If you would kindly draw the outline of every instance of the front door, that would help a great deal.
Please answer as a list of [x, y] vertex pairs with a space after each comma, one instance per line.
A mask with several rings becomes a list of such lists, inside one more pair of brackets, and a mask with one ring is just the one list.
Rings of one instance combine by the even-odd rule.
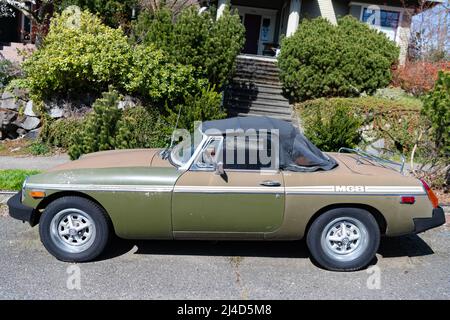
[[[265, 232], [274, 232], [282, 224], [284, 212], [284, 184], [282, 175], [278, 170], [266, 171], [257, 164], [224, 164], [224, 174], [220, 175], [215, 172], [213, 163], [217, 160], [208, 161], [226, 150], [230, 144], [221, 137], [217, 137], [207, 143], [207, 144], [191, 168], [180, 177], [175, 186], [172, 201], [172, 218], [174, 238], [214, 238], [231, 237], [253, 239], [263, 238]], [[246, 138], [247, 149], [252, 148], [252, 139]], [[232, 153], [233, 149], [225, 152]]]
[[246, 31], [246, 40], [243, 52], [249, 54], [257, 54], [258, 52], [259, 41], [261, 24], [261, 19], [262, 19], [261, 15], [245, 14], [244, 20], [244, 24]]

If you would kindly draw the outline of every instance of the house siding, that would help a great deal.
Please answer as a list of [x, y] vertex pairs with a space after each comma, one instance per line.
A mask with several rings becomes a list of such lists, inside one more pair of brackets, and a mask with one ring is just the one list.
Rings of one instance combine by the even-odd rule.
[[318, 0], [304, 0], [302, 1], [301, 18], [305, 18], [309, 19], [316, 18], [321, 16], [321, 13], [320, 8], [318, 4]]
[[352, 16], [359, 20], [360, 19], [362, 6], [358, 5], [351, 5], [350, 8], [349, 12], [351, 16]]
[[337, 20], [338, 19], [345, 16], [349, 14], [349, 1], [335, 0], [333, 0], [332, 3]]

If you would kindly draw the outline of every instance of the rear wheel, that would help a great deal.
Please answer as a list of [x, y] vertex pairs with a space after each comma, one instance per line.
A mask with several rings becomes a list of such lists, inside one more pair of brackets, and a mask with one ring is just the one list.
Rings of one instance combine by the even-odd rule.
[[329, 211], [321, 215], [312, 223], [307, 235], [307, 245], [314, 260], [323, 267], [330, 270], [341, 271], [351, 271], [358, 270], [367, 266], [374, 258], [379, 246], [380, 238], [380, 229], [375, 219], [368, 211], [357, 208], [337, 208]]
[[68, 196], [57, 199], [48, 205], [41, 218], [39, 228], [41, 240], [48, 251], [59, 260], [71, 262], [80, 262], [91, 261], [100, 255], [103, 251], [108, 242], [110, 234], [110, 224], [109, 219], [102, 208], [95, 203], [85, 198]]

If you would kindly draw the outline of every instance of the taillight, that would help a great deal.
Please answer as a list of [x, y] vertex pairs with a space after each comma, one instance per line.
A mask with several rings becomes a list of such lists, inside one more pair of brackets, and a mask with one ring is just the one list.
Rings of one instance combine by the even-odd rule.
[[420, 179], [427, 193], [428, 197], [432, 204], [433, 208], [437, 208], [439, 203], [439, 201], [437, 197], [426, 182], [422, 179]]
[[401, 203], [404, 204], [414, 204], [415, 202], [415, 197], [411, 196], [402, 196], [401, 199]]

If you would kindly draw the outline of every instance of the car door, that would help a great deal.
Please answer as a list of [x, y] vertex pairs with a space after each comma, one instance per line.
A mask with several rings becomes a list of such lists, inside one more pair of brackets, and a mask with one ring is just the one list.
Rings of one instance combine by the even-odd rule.
[[[237, 155], [237, 137], [228, 137], [216, 136], [207, 141], [199, 155], [189, 170], [184, 173], [178, 180], [175, 186], [172, 201], [172, 217], [174, 238], [228, 238], [233, 237], [241, 239], [263, 238], [264, 233], [276, 230], [281, 224], [283, 219], [285, 198], [283, 176], [278, 170], [267, 169], [271, 164], [263, 166], [259, 163], [251, 163], [249, 149], [255, 148], [255, 140], [250, 137], [245, 137], [245, 157]], [[223, 162], [224, 174], [215, 173], [215, 163], [220, 162], [219, 157]]]

